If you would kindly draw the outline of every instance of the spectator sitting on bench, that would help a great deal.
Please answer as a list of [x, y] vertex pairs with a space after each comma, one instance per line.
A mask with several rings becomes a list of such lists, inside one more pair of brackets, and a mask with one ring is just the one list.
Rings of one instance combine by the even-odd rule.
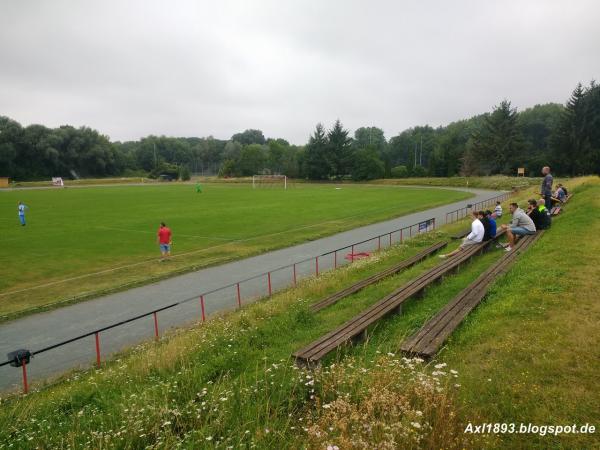
[[491, 233], [491, 226], [489, 218], [487, 216], [484, 211], [478, 211], [477, 216], [478, 214], [478, 218], [481, 222], [484, 228], [484, 233], [483, 242], [488, 241], [492, 238]]
[[496, 202], [496, 208], [495, 206], [493, 218], [501, 218], [503, 213], [503, 211], [500, 200]]
[[502, 224], [501, 228], [505, 230], [508, 238], [508, 245], [504, 246], [506, 251], [511, 251], [514, 246], [518, 236], [533, 235], [536, 231], [535, 225], [530, 217], [520, 208], [519, 208], [517, 203], [511, 203], [509, 209], [512, 215], [512, 219], [510, 225]]
[[535, 199], [529, 199], [528, 202], [528, 207], [527, 214], [532, 220], [537, 230], [547, 229], [550, 225], [549, 215], [547, 214], [547, 210], [543, 204], [539, 205]]
[[478, 212], [472, 210], [472, 215], [473, 221], [471, 225], [471, 233], [464, 238], [462, 243], [457, 249], [452, 252], [445, 254], [439, 255], [440, 258], [445, 258], [453, 256], [460, 252], [463, 249], [473, 245], [480, 244], [483, 240], [485, 231], [482, 223], [478, 217]]
[[564, 190], [562, 186], [562, 184], [559, 184], [558, 183], [556, 192], [555, 192], [553, 197], [559, 201], [560, 203], [564, 203], [566, 199], [566, 195]]
[[545, 198], [541, 198], [537, 201], [538, 209], [546, 215], [547, 224], [547, 228], [551, 227], [552, 219], [552, 213], [550, 209], [545, 206]]
[[485, 214], [489, 221], [490, 225], [490, 230], [489, 235], [490, 233], [490, 239], [494, 239], [496, 235], [497, 231], [497, 224], [493, 214], [490, 210], [485, 210]]

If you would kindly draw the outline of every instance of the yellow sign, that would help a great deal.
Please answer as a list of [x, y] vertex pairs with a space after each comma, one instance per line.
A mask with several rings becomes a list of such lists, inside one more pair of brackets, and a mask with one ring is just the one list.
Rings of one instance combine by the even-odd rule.
[[5, 177], [0, 177], [0, 188], [7, 187], [9, 187], [9, 178]]

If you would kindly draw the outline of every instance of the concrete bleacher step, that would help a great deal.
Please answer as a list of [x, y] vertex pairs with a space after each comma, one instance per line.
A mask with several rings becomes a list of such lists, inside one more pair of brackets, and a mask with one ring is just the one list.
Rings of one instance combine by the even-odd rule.
[[[454, 257], [446, 259], [441, 263], [400, 287], [337, 328], [304, 347], [293, 354], [298, 365], [311, 366], [318, 364], [321, 359], [332, 351], [354, 339], [364, 335], [368, 327], [392, 312], [400, 313], [404, 302], [423, 293], [428, 286], [452, 272], [458, 270], [460, 266], [487, 249], [493, 241], [489, 241], [467, 248]], [[497, 236], [501, 236], [505, 231], [500, 231]]]
[[423, 325], [419, 331], [404, 341], [400, 348], [402, 352], [430, 359], [439, 349], [450, 335], [466, 317], [483, 299], [487, 293], [489, 287], [499, 276], [507, 271], [517, 258], [519, 254], [523, 252], [545, 233], [541, 231], [533, 235], [524, 237], [519, 240], [511, 252], [507, 253], [462, 291], [433, 317]]
[[336, 303], [342, 299], [363, 289], [366, 287], [392, 275], [394, 275], [403, 270], [409, 268], [422, 261], [447, 245], [447, 242], [439, 242], [430, 246], [413, 256], [383, 271], [366, 278], [355, 284], [339, 291], [311, 305], [310, 310], [313, 312], [317, 312], [327, 307]]

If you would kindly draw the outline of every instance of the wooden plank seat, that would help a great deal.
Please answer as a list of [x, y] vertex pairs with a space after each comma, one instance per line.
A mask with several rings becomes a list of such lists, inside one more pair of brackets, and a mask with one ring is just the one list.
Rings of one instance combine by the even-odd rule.
[[412, 266], [422, 261], [447, 245], [447, 242], [437, 242], [411, 257], [383, 271], [366, 278], [349, 287], [343, 289], [311, 305], [310, 310], [316, 312], [338, 302], [340, 300], [361, 290], [366, 287]]
[[[403, 303], [412, 297], [420, 296], [429, 285], [456, 270], [463, 264], [467, 263], [470, 259], [486, 250], [493, 241], [492, 240], [468, 247], [453, 257], [445, 259], [443, 263], [436, 266], [400, 287], [340, 326], [299, 350], [293, 354], [297, 365], [312, 367], [319, 364], [320, 360], [334, 350], [354, 339], [365, 336], [368, 327], [392, 312], [401, 313]], [[500, 236], [505, 231], [501, 230], [496, 237]]]
[[465, 237], [471, 232], [471, 228], [469, 228], [464, 230], [463, 230], [451, 236], [451, 239], [455, 240], [464, 238]]
[[403, 342], [400, 348], [402, 352], [422, 357], [427, 359], [432, 357], [439, 349], [450, 335], [466, 317], [482, 300], [485, 296], [489, 287], [499, 276], [507, 271], [519, 255], [540, 238], [544, 231], [540, 231], [534, 235], [526, 236], [519, 239], [512, 251], [504, 254], [501, 258], [482, 274], [472, 283], [462, 291], [433, 317], [422, 326], [420, 330]]

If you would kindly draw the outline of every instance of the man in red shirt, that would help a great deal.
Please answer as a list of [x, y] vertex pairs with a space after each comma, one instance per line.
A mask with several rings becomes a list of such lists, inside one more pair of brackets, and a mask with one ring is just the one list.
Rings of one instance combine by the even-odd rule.
[[161, 261], [163, 261], [169, 257], [170, 257], [171, 237], [172, 234], [170, 229], [166, 225], [164, 222], [161, 222], [160, 227], [157, 234], [157, 241], [159, 245], [162, 256], [161, 257]]

